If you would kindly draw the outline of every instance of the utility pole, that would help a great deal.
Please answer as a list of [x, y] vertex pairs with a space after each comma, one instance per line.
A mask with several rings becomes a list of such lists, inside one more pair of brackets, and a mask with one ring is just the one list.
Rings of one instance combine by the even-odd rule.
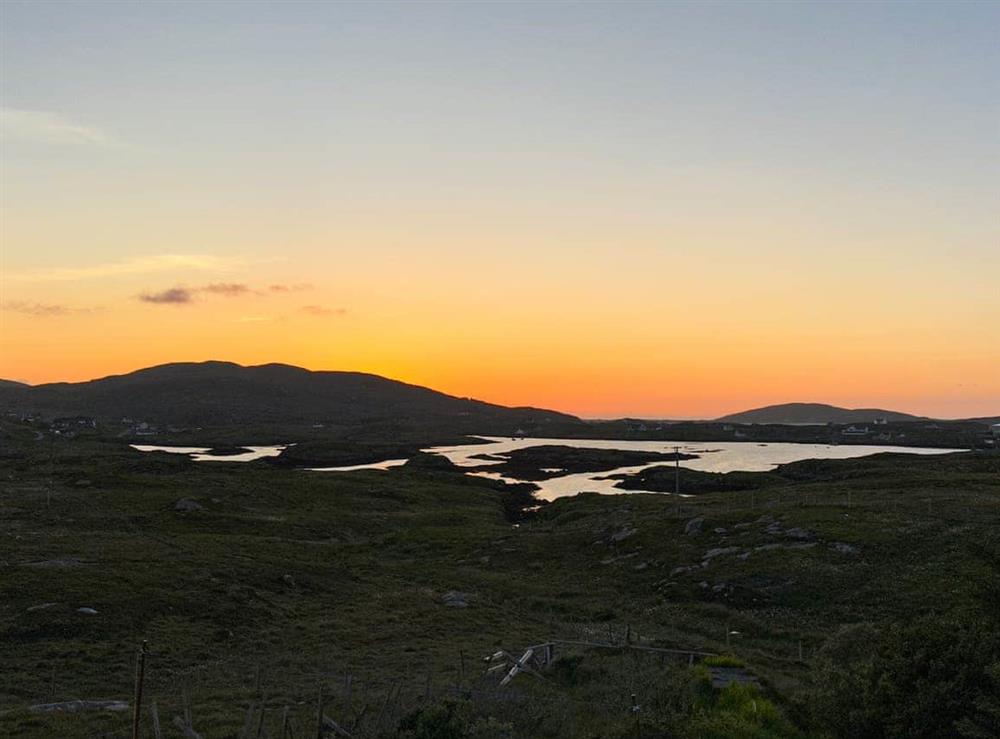
[[679, 464], [680, 460], [680, 446], [674, 446], [675, 456], [675, 495], [679, 495], [680, 491], [680, 468]]

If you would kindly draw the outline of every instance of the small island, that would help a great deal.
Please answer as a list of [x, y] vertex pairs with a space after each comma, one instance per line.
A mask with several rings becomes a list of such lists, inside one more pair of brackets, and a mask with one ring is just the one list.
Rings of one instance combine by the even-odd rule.
[[[483, 465], [470, 469], [474, 471], [489, 471], [522, 480], [545, 480], [568, 474], [608, 471], [623, 467], [662, 462], [695, 459], [697, 455], [668, 452], [654, 452], [614, 449], [583, 448], [559, 445], [541, 445], [514, 450], [500, 457], [504, 459], [503, 463]], [[487, 455], [495, 459], [499, 455]]]
[[671, 493], [678, 489], [683, 495], [752, 490], [788, 482], [785, 478], [774, 472], [743, 472], [713, 473], [682, 467], [678, 470], [669, 465], [660, 465], [629, 474], [610, 475], [607, 479], [619, 480], [615, 487], [625, 490]]

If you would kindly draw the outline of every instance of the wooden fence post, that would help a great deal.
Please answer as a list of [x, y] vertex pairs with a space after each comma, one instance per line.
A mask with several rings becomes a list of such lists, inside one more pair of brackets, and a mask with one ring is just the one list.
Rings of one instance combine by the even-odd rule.
[[155, 701], [150, 704], [150, 710], [153, 726], [153, 732], [155, 739], [162, 739], [162, 733], [157, 705]]
[[137, 657], [135, 683], [133, 714], [132, 733], [132, 739], [138, 739], [143, 688], [144, 676], [145, 660], [148, 642], [143, 640]]
[[322, 682], [320, 679], [318, 688], [316, 730], [316, 739], [323, 739], [324, 728], [323, 723], [323, 691]]

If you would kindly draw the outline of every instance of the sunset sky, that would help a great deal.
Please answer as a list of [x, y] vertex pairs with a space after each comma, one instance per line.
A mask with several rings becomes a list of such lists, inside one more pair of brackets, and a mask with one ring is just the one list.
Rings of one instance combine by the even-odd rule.
[[2, 253], [0, 259], [0, 377], [34, 383], [87, 379], [166, 362], [212, 359], [366, 371], [504, 404], [543, 406], [587, 416], [710, 417], [767, 403], [801, 401], [884, 407], [951, 418], [1000, 412], [1000, 3], [379, 3], [15, 3], [2, 5]]

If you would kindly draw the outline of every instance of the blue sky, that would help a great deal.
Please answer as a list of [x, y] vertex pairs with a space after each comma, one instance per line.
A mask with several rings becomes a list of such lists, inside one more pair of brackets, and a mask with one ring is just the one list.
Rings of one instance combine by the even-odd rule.
[[[825, 353], [804, 361], [792, 356], [804, 342], [836, 342], [845, 358], [870, 357], [877, 337], [885, 375], [916, 363], [929, 369], [905, 402], [933, 396], [947, 406], [959, 379], [982, 372], [997, 357], [1000, 267], [998, 102], [1000, 98], [1000, 3], [978, 3], [26, 3], [2, 5], [4, 301], [19, 305], [122, 306], [142, 292], [196, 283], [202, 272], [160, 269], [165, 264], [229, 265], [232, 279], [317, 283], [316, 300], [359, 317], [352, 352], [275, 342], [265, 349], [291, 362], [355, 364], [489, 396], [491, 387], [533, 387], [523, 400], [541, 403], [566, 371], [558, 357], [579, 354], [592, 333], [624, 366], [576, 368], [590, 379], [580, 393], [606, 397], [637, 363], [632, 331], [686, 349], [692, 356], [655, 355], [650, 376], [628, 381], [656, 396], [656, 407], [688, 401], [657, 395], [656, 377], [704, 372], [694, 355], [752, 363], [744, 337], [782, 337], [777, 350], [795, 377], [757, 376], [757, 386], [732, 388], [734, 399], [763, 384], [776, 396], [784, 382], [813, 376], [826, 394], [846, 400], [891, 394], [893, 388], [837, 385], [837, 360]], [[551, 368], [545, 376], [519, 377], [524, 357], [499, 376], [478, 365], [462, 376], [439, 369], [457, 361], [447, 346], [462, 345], [485, 363], [521, 317], [530, 326], [531, 364]], [[436, 322], [444, 342], [425, 369], [418, 350], [374, 351], [375, 338], [409, 332], [412, 322]], [[90, 279], [31, 282], [26, 276], [67, 269], [91, 276], [109, 270], [113, 284]], [[183, 351], [193, 358], [214, 345], [243, 358], [244, 347], [206, 336]], [[692, 314], [691, 335], [719, 337], [714, 346], [649, 316]], [[477, 286], [485, 274], [501, 282], [507, 301], [490, 302]], [[470, 306], [494, 328], [464, 326], [456, 317]], [[1000, 399], [995, 383], [962, 401], [970, 405]], [[26, 354], [14, 367], [24, 376], [38, 372]], [[146, 323], [178, 318], [162, 312], [141, 314]], [[842, 308], [856, 294], [875, 303]], [[746, 326], [731, 317], [755, 306]], [[159, 265], [148, 277], [136, 264]], [[567, 303], [587, 316], [566, 315]]]

